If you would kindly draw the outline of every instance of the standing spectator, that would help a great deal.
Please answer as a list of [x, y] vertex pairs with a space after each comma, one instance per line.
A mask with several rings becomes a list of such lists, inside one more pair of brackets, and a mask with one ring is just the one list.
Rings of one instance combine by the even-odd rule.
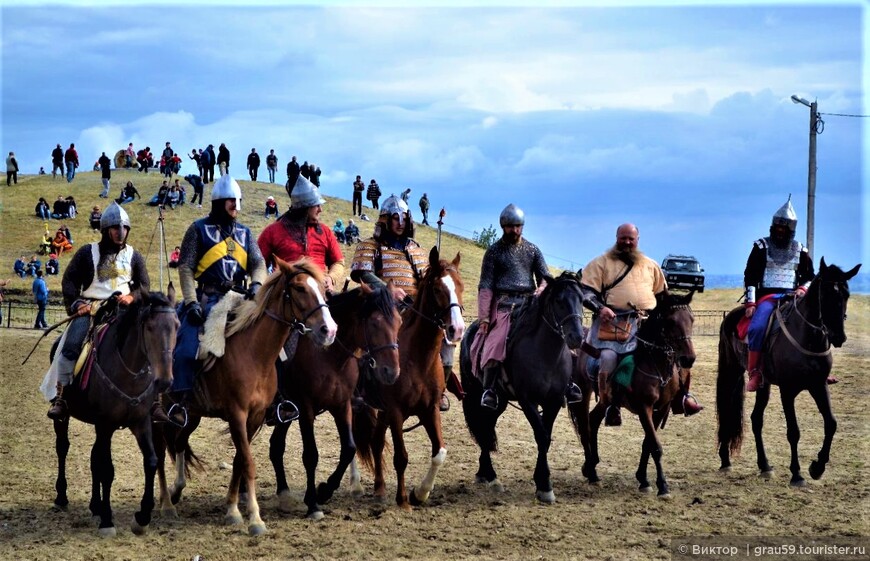
[[13, 152], [10, 151], [6, 159], [7, 181], [7, 186], [9, 186], [13, 183], [17, 185], [17, 180], [19, 168], [17, 161]]
[[361, 180], [361, 176], [357, 175], [353, 184], [352, 207], [353, 216], [360, 216], [362, 213], [362, 195], [365, 190], [365, 184]]
[[139, 167], [138, 171], [143, 172], [147, 174], [149, 167], [151, 167], [153, 163], [153, 159], [152, 155], [150, 151], [150, 147], [146, 146], [145, 148], [137, 152], [137, 162], [139, 163]]
[[403, 191], [402, 192], [400, 196], [403, 201], [407, 204], [409, 203], [409, 199], [411, 191], [411, 190], [412, 189], [408, 188]]
[[124, 188], [122, 190], [120, 195], [115, 201], [120, 205], [127, 203], [132, 202], [137, 198], [141, 198], [141, 196], [134, 186], [132, 181], [128, 181]]
[[430, 205], [427, 195], [425, 192], [420, 199], [419, 204], [423, 217], [422, 224], [426, 225], [430, 225], [428, 222], [428, 213]]
[[71, 195], [65, 198], [67, 205], [67, 214], [70, 219], [75, 219], [77, 214], [77, 206], [74, 197]]
[[53, 169], [52, 173], [53, 179], [56, 179], [58, 169], [63, 177], [65, 172], [64, 167], [64, 152], [59, 143], [58, 142], [55, 149], [51, 152]]
[[306, 159], [300, 167], [300, 175], [304, 177], [309, 180], [310, 180], [311, 174], [311, 169], [307, 161]]
[[202, 151], [203, 150], [199, 149], [198, 153], [196, 148], [193, 148], [188, 158], [195, 161], [200, 177], [202, 177], [203, 170], [202, 169], [202, 163], [201, 161]]
[[294, 155], [291, 160], [287, 165], [287, 173], [288, 181], [287, 185], [288, 197], [292, 192], [292, 190], [295, 185], [298, 178], [300, 174], [300, 167], [297, 161], [297, 157]]
[[171, 173], [177, 175], [179, 174], [181, 165], [183, 161], [177, 153], [173, 153], [172, 157], [170, 159], [170, 165]]
[[375, 179], [371, 179], [370, 183], [367, 190], [367, 199], [371, 202], [373, 207], [375, 210], [379, 209], [378, 202], [379, 198], [381, 195], [381, 191]]
[[44, 220], [48, 220], [50, 217], [50, 208], [46, 200], [41, 196], [35, 208], [36, 216]]
[[197, 204], [198, 200], [198, 208], [202, 208], [203, 193], [204, 185], [201, 177], [193, 174], [189, 174], [183, 178], [194, 188], [194, 194], [191, 200], [191, 205]]
[[102, 214], [102, 212], [99, 205], [95, 205], [92, 210], [89, 216], [89, 224], [92, 230], [100, 230], [100, 221]]
[[203, 176], [202, 176], [204, 184], [207, 184], [214, 181], [214, 170], [216, 163], [216, 156], [214, 150], [213, 144], [209, 144], [206, 149], [202, 152], [201, 161], [203, 168]]
[[35, 279], [32, 284], [32, 290], [38, 310], [34, 326], [34, 329], [43, 329], [49, 327], [45, 319], [45, 311], [48, 300], [49, 292], [43, 276], [43, 271], [38, 271]]
[[58, 195], [57, 200], [53, 204], [51, 218], [59, 220], [64, 219], [69, 217], [68, 210], [68, 202], [60, 195]]
[[252, 148], [251, 152], [247, 158], [247, 165], [248, 171], [252, 181], [256, 182], [258, 174], [258, 169], [261, 163], [260, 156], [256, 153], [256, 149]]
[[[161, 154], [161, 158], [165, 166], [169, 166], [171, 162], [174, 152], [169, 141], [165, 142], [165, 147]], [[165, 174], [165, 167], [164, 172]]]
[[225, 143], [221, 143], [218, 150], [217, 161], [221, 176], [229, 172], [230, 156], [230, 152], [225, 145]]
[[75, 170], [79, 165], [79, 161], [77, 153], [74, 143], [71, 143], [69, 148], [65, 151], [64, 158], [67, 170], [67, 181], [71, 183], [75, 176]]
[[136, 158], [136, 154], [132, 143], [131, 141], [125, 151], [125, 169], [131, 169]]
[[53, 253], [49, 254], [49, 259], [46, 264], [46, 274], [51, 275], [59, 275], [59, 264], [57, 255]]
[[104, 151], [102, 154], [98, 161], [101, 171], [101, 178], [103, 189], [99, 196], [101, 198], [108, 198], [110, 191], [111, 165], [111, 160]]
[[24, 278], [26, 274], [26, 270], [27, 266], [24, 255], [22, 255], [14, 262], [14, 273], [20, 277], [20, 278]]
[[345, 241], [347, 245], [351, 245], [360, 242], [360, 235], [358, 227], [355, 224], [353, 219], [350, 219], [347, 227], [344, 233]]
[[271, 149], [269, 155], [267, 155], [266, 160], [267, 169], [268, 169], [270, 183], [275, 183], [275, 176], [277, 172], [278, 165], [278, 161], [277, 156], [274, 152], [274, 149]]
[[274, 215], [276, 219], [279, 217], [279, 212], [277, 204], [273, 196], [269, 196], [266, 201], [265, 205], [264, 218], [268, 218], [270, 215]]
[[315, 166], [314, 164], [310, 164], [311, 181], [316, 187], [320, 188], [320, 180], [321, 172], [319, 166]]

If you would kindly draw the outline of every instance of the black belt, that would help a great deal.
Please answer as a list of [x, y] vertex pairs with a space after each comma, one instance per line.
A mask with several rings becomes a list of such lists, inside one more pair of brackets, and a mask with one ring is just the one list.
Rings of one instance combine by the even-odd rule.
[[523, 298], [533, 294], [533, 291], [515, 291], [499, 290], [494, 291], [496, 298], [503, 296], [514, 298]]

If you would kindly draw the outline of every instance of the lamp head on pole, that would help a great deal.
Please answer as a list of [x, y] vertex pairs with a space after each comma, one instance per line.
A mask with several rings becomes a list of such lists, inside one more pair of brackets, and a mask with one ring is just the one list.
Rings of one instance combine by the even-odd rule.
[[811, 103], [808, 101], [796, 95], [792, 95], [791, 98], [792, 102], [796, 104], [802, 104], [808, 107], [811, 107]]

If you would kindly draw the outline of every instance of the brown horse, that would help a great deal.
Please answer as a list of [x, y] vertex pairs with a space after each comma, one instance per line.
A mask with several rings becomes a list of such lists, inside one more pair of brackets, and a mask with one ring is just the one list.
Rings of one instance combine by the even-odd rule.
[[[324, 348], [305, 338], [301, 339], [292, 360], [278, 365], [282, 395], [296, 402], [300, 412], [299, 423], [303, 444], [302, 457], [307, 476], [307, 485], [304, 500], [308, 508], [307, 517], [316, 521], [324, 517], [320, 505], [327, 502], [340, 485], [341, 479], [357, 450], [352, 433], [352, 415], [351, 400], [361, 372], [380, 384], [389, 385], [395, 382], [401, 372], [397, 338], [402, 322], [389, 288], [373, 288], [363, 284], [359, 288], [330, 297], [329, 308], [338, 326], [338, 334], [334, 344]], [[324, 410], [329, 411], [335, 421], [341, 448], [337, 467], [324, 484], [315, 485], [316, 469], [319, 457], [314, 431], [314, 422], [317, 415]], [[283, 460], [289, 423], [277, 423], [270, 439], [270, 458], [275, 470], [280, 511], [291, 511], [289, 489], [286, 479]]]
[[[820, 479], [824, 473], [837, 423], [832, 411], [826, 379], [832, 368], [831, 346], [840, 348], [846, 340], [845, 328], [846, 310], [849, 296], [848, 281], [857, 274], [860, 264], [845, 273], [835, 265], [827, 266], [822, 257], [818, 275], [813, 279], [805, 296], [797, 301], [780, 302], [775, 314], [779, 329], [773, 332], [764, 351], [764, 376], [768, 383], [758, 390], [751, 418], [757, 453], [757, 464], [763, 477], [769, 477], [773, 470], [768, 462], [762, 439], [763, 415], [770, 398], [770, 384], [778, 384], [787, 426], [787, 438], [791, 448], [791, 486], [802, 486], [807, 484], [801, 474], [798, 456], [799, 429], [795, 409], [795, 397], [805, 389], [810, 393], [824, 421], [824, 441], [816, 460], [811, 463], [809, 473], [813, 479]], [[718, 438], [722, 471], [730, 471], [730, 455], [739, 453], [743, 438], [745, 345], [736, 335], [737, 324], [745, 310], [741, 307], [730, 312], [723, 321], [720, 332], [717, 392]]]
[[[394, 385], [379, 387], [383, 408], [372, 415], [360, 414], [354, 416], [354, 435], [358, 445], [357, 456], [363, 464], [374, 471], [374, 496], [383, 501], [386, 495], [383, 456], [387, 428], [391, 430], [394, 452], [393, 462], [397, 476], [396, 502], [402, 508], [407, 510], [426, 501], [433, 488], [436, 475], [447, 455], [442, 433], [439, 400], [446, 386], [439, 351], [444, 334], [452, 342], [460, 341], [466, 327], [461, 314], [463, 285], [459, 271], [460, 257], [458, 253], [452, 262], [439, 259], [437, 248], [432, 248], [429, 257], [429, 267], [420, 282], [413, 306], [403, 313], [403, 324], [399, 334], [399, 347], [401, 358], [401, 375]], [[418, 488], [412, 490], [410, 498], [406, 489], [404, 476], [408, 461], [403, 432], [403, 422], [413, 415], [417, 416], [431, 442], [431, 462], [429, 470]]]
[[[658, 430], [667, 419], [674, 396], [679, 392], [681, 385], [680, 378], [685, 378], [696, 357], [692, 340], [693, 316], [690, 306], [693, 293], [682, 296], [665, 292], [658, 295], [656, 307], [640, 325], [636, 334], [637, 346], [634, 356], [635, 369], [630, 388], [625, 394], [622, 406], [637, 415], [645, 435], [636, 476], [640, 491], [649, 492], [651, 487], [647, 477], [648, 459], [652, 455], [657, 471], [656, 484], [659, 498], [669, 497], [669, 488], [661, 466], [662, 450]], [[584, 447], [585, 458], [582, 473], [592, 484], [600, 481], [595, 468], [600, 460], [598, 453], [598, 431], [605, 414], [604, 401], [599, 401], [590, 413], [589, 404], [593, 388], [597, 390], [596, 377], [587, 376], [587, 361], [584, 355], [576, 363], [575, 378], [584, 388], [584, 401], [569, 406], [572, 421]]]
[[[145, 484], [140, 510], [133, 515], [132, 532], [142, 535], [150, 522], [154, 503], [154, 479], [157, 463], [152, 437], [151, 406], [156, 396], [172, 384], [172, 357], [178, 325], [174, 304], [175, 291], [170, 283], [168, 293], [135, 291], [133, 304], [110, 320], [100, 341], [96, 346], [86, 388], [75, 382], [63, 392], [72, 417], [95, 426], [96, 438], [91, 453], [92, 493], [89, 508], [93, 515], [100, 518], [99, 531], [102, 536], [114, 536], [116, 532], [112, 517], [110, 495], [114, 474], [111, 452], [111, 438], [118, 427], [127, 426], [135, 438], [143, 457]], [[66, 471], [66, 458], [70, 445], [68, 436], [69, 422], [54, 420], [58, 465], [55, 505], [64, 511], [68, 505]], [[103, 307], [109, 314], [108, 308], [117, 305], [111, 299]]]
[[163, 425], [165, 446], [176, 461], [176, 479], [171, 490], [167, 489], [161, 448], [159, 455], [158, 470], [162, 510], [172, 513], [186, 483], [186, 469], [197, 460], [189, 445], [189, 438], [203, 417], [217, 417], [228, 421], [230, 434], [236, 450], [227, 498], [227, 512], [225, 518], [228, 524], [241, 524], [243, 519], [238, 507], [240, 482], [243, 478], [247, 490], [248, 530], [251, 535], [260, 535], [267, 529], [260, 517], [256, 495], [255, 468], [250, 447], [251, 440], [262, 425], [267, 407], [271, 404], [277, 390], [276, 360], [292, 329], [296, 329], [311, 336], [317, 345], [330, 345], [336, 336], [336, 326], [321, 292], [322, 274], [317, 266], [305, 259], [289, 264], [276, 257], [277, 268], [260, 290], [255, 299], [241, 305], [234, 320], [228, 325], [225, 355], [217, 359], [211, 371], [196, 377], [193, 402], [189, 404], [189, 422], [180, 430], [167, 423]]

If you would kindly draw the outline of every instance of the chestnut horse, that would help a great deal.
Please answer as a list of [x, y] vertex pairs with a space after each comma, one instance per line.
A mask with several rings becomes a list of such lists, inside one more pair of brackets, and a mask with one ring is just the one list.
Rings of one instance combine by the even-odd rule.
[[[374, 471], [374, 496], [382, 501], [386, 495], [383, 458], [387, 428], [391, 430], [394, 452], [393, 463], [397, 476], [396, 502], [403, 509], [407, 510], [428, 500], [438, 471], [447, 456], [442, 431], [439, 402], [446, 385], [439, 352], [444, 334], [452, 342], [460, 341], [466, 327], [461, 314], [463, 285], [459, 271], [460, 257], [458, 253], [451, 263], [440, 259], [437, 248], [433, 248], [429, 255], [429, 266], [418, 285], [418, 290], [412, 307], [403, 312], [403, 323], [399, 333], [399, 348], [401, 360], [401, 375], [395, 385], [380, 385], [380, 396], [384, 408], [376, 411], [368, 409], [354, 416], [354, 434], [358, 447], [357, 456], [364, 465]], [[409, 499], [404, 477], [408, 462], [403, 432], [403, 422], [413, 415], [417, 416], [431, 442], [431, 466], [418, 488], [412, 488]]]
[[[393, 384], [400, 374], [400, 363], [397, 337], [402, 322], [389, 288], [372, 288], [364, 284], [358, 288], [329, 298], [329, 308], [338, 326], [338, 334], [334, 344], [325, 348], [306, 338], [302, 338], [292, 359], [278, 366], [283, 396], [292, 400], [300, 409], [299, 423], [303, 444], [302, 457], [307, 476], [307, 485], [304, 500], [308, 508], [307, 517], [316, 521], [324, 517], [320, 505], [327, 502], [340, 485], [341, 479], [357, 451], [352, 432], [352, 415], [351, 400], [360, 375], [373, 377], [375, 382], [386, 385]], [[335, 421], [341, 448], [337, 467], [324, 484], [315, 485], [316, 469], [319, 457], [314, 431], [315, 417], [324, 410], [329, 411]], [[277, 423], [270, 439], [270, 458], [275, 471], [280, 510], [287, 512], [291, 510], [289, 490], [285, 474], [283, 457], [290, 423]]]
[[[94, 351], [86, 388], [82, 389], [78, 381], [66, 388], [63, 396], [68, 405], [71, 417], [95, 426], [96, 437], [91, 453], [92, 492], [89, 507], [92, 514], [100, 519], [99, 533], [107, 537], [116, 535], [110, 500], [111, 487], [115, 477], [111, 453], [111, 442], [114, 432], [122, 426], [127, 426], [135, 438], [143, 457], [145, 484], [139, 512], [134, 513], [132, 532], [142, 535], [150, 522], [154, 503], [154, 479], [157, 462], [152, 436], [151, 407], [157, 395], [172, 384], [172, 359], [179, 322], [174, 307], [175, 290], [170, 283], [168, 295], [158, 292], [135, 291], [133, 304], [111, 319]], [[66, 470], [66, 457], [70, 446], [68, 420], [54, 420], [58, 465], [55, 505], [64, 511], [68, 504]], [[106, 313], [112, 314], [111, 308], [117, 301], [109, 300], [102, 306]]]
[[[813, 479], [820, 479], [825, 471], [837, 422], [833, 414], [826, 379], [832, 368], [831, 346], [840, 348], [846, 340], [845, 327], [846, 311], [849, 295], [848, 281], [857, 274], [860, 264], [845, 273], [835, 265], [827, 266], [822, 257], [818, 274], [812, 281], [804, 297], [796, 301], [780, 301], [774, 317], [780, 328], [772, 332], [764, 351], [764, 376], [767, 383], [757, 391], [751, 419], [756, 446], [758, 468], [763, 477], [769, 477], [772, 471], [767, 459], [762, 439], [763, 415], [770, 398], [770, 384], [778, 384], [787, 428], [787, 437], [791, 450], [791, 486], [802, 486], [806, 484], [801, 472], [798, 456], [799, 429], [795, 409], [795, 397], [806, 389], [815, 402], [824, 422], [824, 440], [816, 460], [810, 464], [809, 473]], [[723, 321], [720, 332], [717, 390], [718, 440], [722, 471], [730, 471], [730, 455], [739, 453], [743, 438], [745, 345], [736, 335], [737, 324], [745, 310], [741, 307], [730, 312]]]
[[[694, 363], [696, 357], [692, 340], [694, 317], [690, 307], [693, 291], [681, 296], [666, 292], [658, 294], [656, 307], [640, 325], [635, 336], [638, 344], [633, 356], [635, 366], [630, 388], [625, 394], [622, 406], [637, 415], [644, 432], [640, 461], [635, 475], [641, 492], [649, 492], [651, 488], [647, 476], [648, 458], [652, 456], [657, 471], [656, 482], [659, 498], [668, 498], [669, 490], [661, 464], [662, 447], [658, 432], [668, 417], [672, 400], [680, 390], [681, 380]], [[572, 422], [583, 444], [585, 457], [582, 473], [592, 484], [600, 481], [595, 468], [600, 461], [598, 453], [598, 432], [605, 413], [604, 401], [599, 401], [590, 413], [588, 409], [593, 387], [597, 390], [597, 376], [587, 377], [587, 356], [580, 355], [574, 377], [584, 390], [584, 401], [569, 406]]]
[[271, 404], [277, 391], [277, 374], [275, 364], [284, 343], [293, 329], [309, 334], [317, 345], [330, 345], [336, 336], [336, 327], [321, 291], [323, 276], [318, 267], [306, 259], [289, 264], [276, 257], [276, 270], [264, 284], [254, 300], [243, 303], [237, 310], [235, 319], [228, 324], [225, 355], [217, 359], [212, 369], [196, 377], [187, 426], [179, 429], [167, 423], [163, 425], [164, 441], [176, 463], [176, 479], [171, 489], [167, 489], [161, 448], [158, 465], [161, 508], [172, 514], [186, 484], [186, 469], [197, 460], [189, 445], [189, 438], [204, 416], [228, 420], [230, 434], [236, 450], [227, 498], [226, 520], [228, 524], [239, 524], [244, 521], [238, 507], [240, 482], [244, 479], [247, 491], [248, 530], [251, 535], [260, 535], [267, 529], [260, 517], [256, 495], [255, 468], [250, 447], [251, 440], [262, 425], [267, 407]]

